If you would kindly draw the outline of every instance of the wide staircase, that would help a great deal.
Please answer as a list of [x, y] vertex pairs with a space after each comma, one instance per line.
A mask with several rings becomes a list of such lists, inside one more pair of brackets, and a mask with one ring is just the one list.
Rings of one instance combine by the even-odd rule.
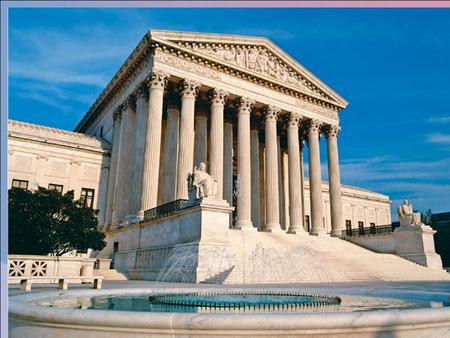
[[210, 283], [226, 284], [279, 283], [319, 282], [336, 282], [374, 280], [396, 281], [415, 280], [450, 280], [450, 274], [442, 270], [436, 270], [424, 267], [395, 255], [376, 253], [340, 239], [327, 236], [292, 235], [281, 232], [277, 233], [251, 232], [230, 230], [228, 234], [235, 260], [235, 265], [222, 274], [218, 274], [217, 278], [210, 278], [203, 282]]

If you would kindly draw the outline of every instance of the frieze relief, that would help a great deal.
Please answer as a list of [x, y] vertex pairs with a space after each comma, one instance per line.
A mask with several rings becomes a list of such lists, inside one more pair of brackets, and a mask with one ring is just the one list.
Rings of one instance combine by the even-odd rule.
[[314, 113], [331, 118], [331, 119], [338, 120], [338, 114], [337, 112], [332, 110], [325, 107], [319, 106], [317, 105], [301, 99], [297, 99], [297, 104], [298, 106], [307, 110]]
[[154, 56], [154, 59], [174, 66], [197, 74], [215, 79], [221, 79], [220, 72], [210, 69], [199, 64], [196, 64], [188, 60], [183, 59], [173, 55], [157, 51]]
[[264, 75], [290, 85], [298, 88], [305, 92], [310, 93], [319, 94], [325, 97], [321, 92], [310, 88], [308, 81], [265, 48], [258, 46], [219, 45], [201, 44], [192, 44], [188, 46], [195, 51], [205, 54], [259, 74]]

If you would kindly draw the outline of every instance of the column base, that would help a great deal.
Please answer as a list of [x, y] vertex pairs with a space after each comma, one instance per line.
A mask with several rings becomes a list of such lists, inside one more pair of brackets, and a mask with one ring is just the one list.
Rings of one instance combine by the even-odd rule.
[[308, 234], [302, 227], [298, 226], [298, 227], [291, 228], [291, 226], [288, 230], [287, 233], [290, 234], [304, 235]]
[[343, 229], [338, 229], [336, 230], [332, 230], [330, 234], [331, 237], [342, 237], [342, 233]]
[[318, 232], [316, 231], [312, 232], [314, 231], [311, 231], [310, 230], [309, 235], [314, 236], [322, 236], [329, 235], [326, 232], [322, 231], [318, 231]]
[[284, 233], [283, 229], [282, 229], [280, 224], [276, 223], [268, 223], [270, 224], [266, 224], [266, 226], [261, 229], [262, 232], [277, 233]]
[[237, 221], [235, 224], [234, 229], [244, 231], [257, 231], [257, 228], [253, 227], [253, 225], [251, 221]]

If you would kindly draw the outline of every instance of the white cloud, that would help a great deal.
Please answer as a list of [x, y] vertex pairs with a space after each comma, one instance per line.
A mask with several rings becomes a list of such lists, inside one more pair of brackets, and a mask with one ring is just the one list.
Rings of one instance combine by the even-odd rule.
[[450, 123], [450, 116], [443, 116], [441, 117], [433, 117], [428, 119], [427, 122], [432, 123]]
[[446, 145], [450, 145], [450, 134], [434, 133], [435, 134], [431, 134], [427, 135], [426, 140], [427, 143], [439, 144]]

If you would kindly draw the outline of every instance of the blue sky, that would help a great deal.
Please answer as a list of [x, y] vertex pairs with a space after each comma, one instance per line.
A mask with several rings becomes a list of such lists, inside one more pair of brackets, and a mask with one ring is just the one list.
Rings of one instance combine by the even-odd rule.
[[[9, 118], [66, 129], [73, 129], [100, 92], [149, 28], [263, 36], [270, 39], [348, 100], [350, 104], [341, 114], [340, 154], [342, 182], [388, 194], [394, 202], [394, 207], [403, 199], [411, 199], [416, 209], [423, 210], [430, 208], [435, 212], [450, 211], [450, 9], [11, 9], [9, 15]], [[322, 139], [323, 176], [326, 180], [326, 143]]]

